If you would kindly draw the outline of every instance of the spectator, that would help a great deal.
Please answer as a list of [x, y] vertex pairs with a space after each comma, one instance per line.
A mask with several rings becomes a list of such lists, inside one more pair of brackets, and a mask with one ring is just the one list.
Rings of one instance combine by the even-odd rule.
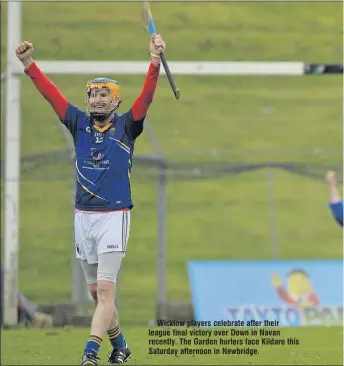
[[[30, 328], [49, 328], [53, 327], [53, 318], [51, 315], [47, 314], [37, 311], [37, 306], [34, 304], [20, 292], [18, 292], [17, 297], [18, 323], [20, 325]], [[4, 289], [3, 272], [3, 266], [1, 263], [0, 291], [0, 315], [1, 325], [4, 325], [3, 318], [3, 293]]]

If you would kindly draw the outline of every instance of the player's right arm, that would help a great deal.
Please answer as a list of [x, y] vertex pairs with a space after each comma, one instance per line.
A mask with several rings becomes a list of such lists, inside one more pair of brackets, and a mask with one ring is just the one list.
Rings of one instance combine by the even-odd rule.
[[72, 106], [56, 86], [40, 69], [34, 61], [32, 57], [33, 53], [33, 46], [30, 42], [26, 41], [17, 46], [16, 53], [18, 58], [22, 63], [24, 67], [24, 71], [31, 79], [38, 90], [51, 105], [61, 122], [64, 123], [74, 136], [76, 132], [76, 127], [79, 114], [84, 112], [79, 111], [76, 107]]
[[16, 53], [18, 58], [22, 63], [24, 67], [24, 71], [32, 80], [36, 87], [45, 98], [51, 105], [57, 115], [62, 122], [65, 119], [68, 106], [68, 101], [64, 96], [58, 89], [46, 76], [39, 68], [32, 58], [33, 52], [33, 46], [30, 42], [26, 41], [17, 46]]

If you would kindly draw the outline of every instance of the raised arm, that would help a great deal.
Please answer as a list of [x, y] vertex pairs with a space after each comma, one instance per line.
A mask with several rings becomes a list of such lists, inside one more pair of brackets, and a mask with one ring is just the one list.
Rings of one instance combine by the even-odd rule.
[[58, 89], [46, 76], [39, 68], [37, 64], [33, 61], [32, 57], [33, 51], [33, 46], [30, 42], [26, 41], [17, 46], [16, 53], [18, 58], [22, 63], [24, 67], [24, 71], [31, 79], [39, 91], [50, 104], [61, 121], [64, 121], [65, 119], [68, 107], [68, 101], [64, 96]]
[[166, 44], [160, 35], [155, 35], [151, 37], [150, 43], [151, 59], [147, 75], [141, 93], [138, 97], [133, 104], [132, 108], [132, 112], [134, 121], [140, 121], [145, 118], [149, 107], [152, 102], [156, 88], [159, 77], [160, 67], [160, 58], [159, 53], [160, 49], [165, 50]]

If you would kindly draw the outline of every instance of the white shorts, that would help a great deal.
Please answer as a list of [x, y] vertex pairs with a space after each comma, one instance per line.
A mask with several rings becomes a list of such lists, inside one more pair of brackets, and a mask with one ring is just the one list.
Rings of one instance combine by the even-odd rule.
[[130, 228], [130, 211], [93, 212], [76, 211], [74, 220], [76, 257], [82, 260], [86, 260], [90, 264], [98, 263], [98, 255], [109, 252], [122, 252], [124, 257], [127, 246]]

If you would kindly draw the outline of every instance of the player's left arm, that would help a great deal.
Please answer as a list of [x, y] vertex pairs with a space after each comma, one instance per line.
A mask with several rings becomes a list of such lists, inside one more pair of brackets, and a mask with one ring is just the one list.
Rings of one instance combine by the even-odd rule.
[[343, 205], [343, 201], [338, 201], [340, 202], [331, 202], [329, 203], [329, 207], [331, 211], [332, 215], [337, 222], [337, 223], [343, 227], [343, 212], [344, 208]]
[[147, 114], [149, 108], [153, 100], [160, 72], [160, 61], [159, 50], [166, 50], [166, 44], [160, 35], [153, 35], [150, 41], [150, 45], [151, 57], [149, 67], [142, 90], [139, 96], [132, 105], [131, 112], [131, 118], [128, 118], [126, 124], [127, 133], [132, 140], [136, 139], [143, 131], [143, 122]]
[[343, 199], [342, 201], [339, 191], [338, 193], [337, 185], [336, 176], [335, 172], [329, 171], [327, 174], [326, 179], [328, 183], [329, 187], [330, 198], [329, 207], [332, 215], [337, 222], [337, 223], [343, 227]]

